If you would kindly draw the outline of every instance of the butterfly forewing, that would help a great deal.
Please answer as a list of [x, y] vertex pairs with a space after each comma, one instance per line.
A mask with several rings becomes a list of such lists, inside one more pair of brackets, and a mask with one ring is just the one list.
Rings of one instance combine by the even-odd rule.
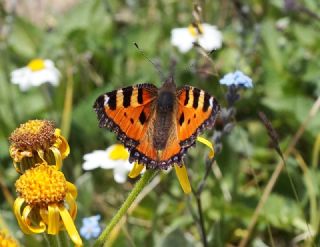
[[138, 85], [127, 87], [104, 94], [98, 97], [94, 105], [94, 108], [98, 116], [100, 127], [106, 127], [108, 128], [117, 134], [118, 138], [126, 147], [130, 148], [138, 145], [139, 141], [144, 134], [145, 133], [151, 112], [152, 102], [157, 98], [157, 87], [151, 84], [138, 84]]
[[209, 128], [213, 126], [220, 108], [219, 104], [213, 96], [211, 96], [203, 90], [189, 86], [184, 86], [177, 91], [177, 95], [179, 104], [177, 116], [178, 135], [179, 137], [181, 147], [188, 147], [194, 143], [196, 138], [204, 129]]

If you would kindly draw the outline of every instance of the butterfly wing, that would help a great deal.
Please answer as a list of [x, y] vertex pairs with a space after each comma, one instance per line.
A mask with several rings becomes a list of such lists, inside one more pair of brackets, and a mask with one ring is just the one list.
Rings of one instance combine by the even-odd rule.
[[182, 149], [186, 149], [193, 145], [196, 139], [196, 137], [205, 130], [203, 129], [212, 128], [214, 124], [218, 114], [220, 110], [220, 106], [214, 97], [210, 95], [203, 90], [189, 86], [184, 86], [177, 91], [178, 102], [177, 125], [178, 136], [180, 141], [180, 145]]
[[145, 135], [149, 120], [152, 112], [153, 102], [156, 99], [158, 88], [151, 84], [138, 84], [138, 85], [127, 87], [104, 94], [98, 97], [94, 104], [94, 110], [96, 111], [98, 118], [100, 127], [105, 127], [116, 133], [119, 140], [130, 150], [139, 144], [139, 140]]

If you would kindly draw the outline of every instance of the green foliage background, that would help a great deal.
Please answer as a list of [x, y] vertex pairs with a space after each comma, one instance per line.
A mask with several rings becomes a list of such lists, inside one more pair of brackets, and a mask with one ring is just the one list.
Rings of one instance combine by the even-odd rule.
[[[192, 15], [193, 5], [192, 1], [139, 1], [91, 0], [81, 2], [66, 12], [56, 17], [54, 25], [38, 25], [21, 16], [8, 12], [0, 0], [0, 178], [2, 186], [7, 186], [14, 196], [14, 183], [18, 176], [13, 168], [8, 152], [8, 136], [19, 124], [31, 119], [52, 119], [68, 138], [72, 154], [65, 160], [63, 169], [68, 179], [76, 184], [79, 191], [77, 225], [79, 230], [82, 218], [98, 213], [102, 215], [104, 224], [109, 221], [134, 185], [129, 182], [121, 185], [114, 182], [111, 170], [99, 170], [84, 172], [81, 167], [84, 154], [97, 149], [103, 149], [116, 142], [115, 135], [99, 128], [92, 106], [96, 97], [105, 92], [137, 83], [148, 82], [161, 86], [161, 78], [154, 68], [133, 45], [135, 41], [152, 60], [161, 65], [164, 73], [168, 75], [172, 59], [176, 59], [175, 80], [179, 86], [187, 84], [201, 88], [216, 96], [222, 106], [226, 106], [225, 94], [228, 88], [219, 85], [218, 81], [226, 73], [241, 69], [253, 79], [255, 88], [241, 91], [241, 99], [237, 104], [237, 116], [234, 128], [230, 135], [223, 139], [223, 151], [216, 157], [223, 176], [220, 182], [211, 172], [201, 197], [209, 246], [236, 246], [245, 232], [262, 193], [280, 159], [270, 145], [266, 130], [258, 119], [257, 111], [265, 111], [279, 135], [281, 147], [284, 152], [300, 126], [304, 123], [305, 131], [295, 148], [294, 155], [288, 156], [286, 169], [280, 176], [262, 211], [252, 235], [250, 246], [319, 246], [319, 195], [320, 175], [318, 167], [320, 116], [316, 115], [308, 121], [304, 122], [320, 92], [320, 6], [317, 0], [285, 1], [274, 0], [222, 1], [200, 1], [203, 11], [202, 16], [205, 22], [219, 26], [224, 38], [223, 47], [211, 54], [212, 64], [195, 49], [185, 54], [180, 54], [170, 43], [170, 33], [173, 28], [186, 26], [194, 20]], [[184, 195], [173, 171], [161, 174], [161, 182], [141, 203], [128, 219], [113, 246], [201, 246], [200, 232], [191, 212], [197, 215], [194, 197]], [[23, 92], [10, 82], [10, 72], [36, 57], [49, 58], [54, 61], [63, 75], [58, 88], [45, 85]], [[198, 144], [187, 156], [185, 162], [188, 168], [192, 186], [196, 187], [204, 175], [207, 151]], [[26, 246], [43, 246], [38, 238], [18, 234], [18, 227], [9, 205], [1, 193], [0, 209], [2, 217], [17, 238]], [[313, 241], [303, 240], [295, 244], [295, 237], [311, 231], [315, 232]], [[221, 187], [230, 191], [232, 201], [226, 200]], [[289, 176], [293, 181], [299, 197], [296, 201]], [[204, 69], [211, 73], [199, 74], [198, 69]], [[206, 136], [210, 138], [214, 132], [207, 131]], [[67, 97], [66, 92], [73, 93]]]

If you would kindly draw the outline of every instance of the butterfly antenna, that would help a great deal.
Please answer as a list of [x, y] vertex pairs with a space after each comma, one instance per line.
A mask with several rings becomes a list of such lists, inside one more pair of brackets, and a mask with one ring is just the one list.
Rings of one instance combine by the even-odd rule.
[[177, 63], [176, 59], [172, 58], [170, 64], [169, 78], [170, 77], [174, 77], [176, 67]]
[[140, 50], [140, 48], [136, 42], [134, 42], [135, 47], [136, 47], [143, 56], [146, 59], [151, 63], [160, 75], [162, 80], [165, 78], [165, 77], [162, 71], [161, 70], [161, 66], [160, 68], [159, 64], [154, 63], [145, 53], [141, 48]]

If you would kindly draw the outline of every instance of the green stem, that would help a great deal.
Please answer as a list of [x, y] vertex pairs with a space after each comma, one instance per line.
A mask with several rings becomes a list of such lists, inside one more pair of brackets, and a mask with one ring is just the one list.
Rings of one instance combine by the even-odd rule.
[[72, 116], [72, 112], [73, 92], [73, 75], [72, 66], [70, 65], [67, 69], [67, 86], [65, 94], [65, 98], [63, 111], [61, 125], [61, 130], [63, 135], [68, 139], [70, 133], [70, 129]]
[[48, 246], [51, 247], [60, 247], [59, 240], [58, 236], [57, 235], [43, 234], [48, 243]]
[[135, 199], [142, 190], [145, 187], [156, 172], [156, 170], [150, 169], [148, 170], [146, 170], [146, 171], [142, 177], [136, 184], [132, 191], [130, 193], [125, 201], [104, 230], [96, 241], [93, 246], [95, 247], [102, 246], [107, 240], [108, 236], [111, 232], [113, 229], [126, 213], [134, 201]]
[[59, 240], [61, 244], [61, 246], [65, 247], [69, 247], [70, 246], [70, 242], [67, 236], [67, 235], [66, 231], [60, 231], [59, 235], [57, 236], [59, 236]]

